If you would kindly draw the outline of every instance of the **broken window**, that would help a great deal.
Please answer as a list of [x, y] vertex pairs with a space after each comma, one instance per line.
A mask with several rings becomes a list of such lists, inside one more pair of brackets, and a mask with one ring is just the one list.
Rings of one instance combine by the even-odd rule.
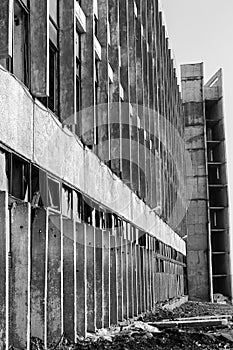
[[47, 200], [46, 181], [46, 173], [40, 169], [34, 166], [32, 166], [31, 171], [31, 202], [32, 208], [41, 207], [42, 207], [46, 206]]
[[53, 112], [58, 115], [59, 112], [58, 107], [59, 75], [59, 67], [58, 63], [59, 49], [59, 31], [58, 27], [59, 25], [58, 0], [52, 0], [48, 3], [50, 4], [49, 15], [49, 97], [38, 98], [40, 101]]
[[16, 75], [18, 79], [22, 81], [25, 85], [29, 86], [29, 58], [28, 35], [29, 13], [26, 0], [22, 1], [14, 0], [14, 12], [13, 47], [13, 57], [10, 59], [8, 59], [7, 68]]
[[62, 214], [67, 217], [70, 218], [72, 218], [72, 210], [73, 206], [72, 195], [72, 189], [64, 185], [62, 187]]
[[[76, 27], [76, 112], [79, 112], [81, 109], [81, 36]], [[79, 125], [79, 121], [77, 116], [77, 126]], [[80, 131], [76, 129], [76, 133], [78, 134], [79, 132]]]
[[13, 155], [12, 154], [11, 173], [11, 174], [10, 194], [16, 198], [26, 201], [28, 201], [29, 195], [29, 164], [23, 161], [19, 158]]
[[109, 230], [112, 228], [112, 214], [108, 212], [106, 214], [106, 229]]
[[60, 183], [57, 181], [49, 177], [48, 178], [48, 206], [53, 209], [59, 211], [60, 211]]
[[93, 217], [94, 207], [93, 209], [92, 201], [87, 197], [83, 197], [83, 202], [84, 200], [83, 204], [84, 214], [84, 222], [90, 225], [94, 224], [93, 223]]

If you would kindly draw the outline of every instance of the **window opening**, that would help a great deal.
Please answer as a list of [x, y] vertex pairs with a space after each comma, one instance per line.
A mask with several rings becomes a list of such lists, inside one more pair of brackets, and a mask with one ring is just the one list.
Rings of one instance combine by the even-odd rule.
[[46, 181], [46, 173], [34, 166], [32, 166], [31, 171], [31, 204], [33, 208], [46, 206], [47, 200]]
[[12, 193], [10, 194], [16, 198], [26, 201], [28, 201], [29, 197], [29, 165], [24, 162], [16, 156], [12, 156], [12, 185], [11, 183]]
[[48, 177], [48, 205], [49, 207], [58, 211], [60, 211], [60, 183], [51, 178]]
[[16, 75], [19, 80], [21, 80], [27, 87], [29, 84], [29, 56], [28, 35], [29, 29], [28, 31], [29, 19], [29, 12], [27, 6], [27, 1], [23, 1], [23, 4], [16, 0], [14, 2], [14, 15], [13, 38], [13, 57], [7, 59], [7, 64], [6, 62], [7, 69]]
[[67, 217], [70, 218], [72, 218], [73, 200], [72, 202], [72, 189], [64, 185], [62, 187], [62, 214]]

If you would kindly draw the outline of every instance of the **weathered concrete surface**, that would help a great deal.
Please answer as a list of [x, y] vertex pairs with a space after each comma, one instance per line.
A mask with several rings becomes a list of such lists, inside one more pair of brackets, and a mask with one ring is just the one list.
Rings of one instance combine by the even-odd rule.
[[0, 288], [0, 340], [1, 338], [0, 344], [3, 349], [3, 343], [6, 338], [6, 259], [7, 255], [6, 250], [6, 241], [8, 240], [7, 236], [9, 235], [9, 221], [8, 200], [8, 196], [7, 192], [2, 192], [1, 190], [0, 195], [0, 281], [1, 279]]
[[187, 245], [187, 259], [189, 295], [190, 299], [210, 300], [211, 294], [211, 264], [209, 252], [210, 252], [210, 243], [208, 227], [208, 191], [206, 157], [205, 115], [203, 97], [203, 64], [194, 64], [192, 65], [185, 65], [181, 66], [182, 85], [182, 92], [185, 114], [185, 130], [186, 148], [190, 153], [192, 161], [193, 173], [189, 175], [193, 177], [192, 182], [193, 190], [187, 215], [188, 234]]
[[75, 16], [75, 5], [76, 1], [70, 0], [63, 0], [59, 2], [59, 24], [62, 35], [59, 36], [60, 41], [59, 52], [60, 53], [59, 60], [60, 72], [59, 70], [60, 78], [60, 117], [62, 121], [67, 120], [72, 124], [74, 124], [77, 122], [76, 117], [76, 54], [75, 50], [76, 46], [76, 28], [73, 23]]
[[2, 58], [6, 58], [10, 56], [12, 56], [12, 36], [13, 16], [13, 1], [3, 0], [1, 5], [0, 22], [0, 59]]
[[73, 220], [64, 217], [63, 222], [62, 237], [63, 241], [62, 246], [63, 244], [63, 275], [62, 273], [63, 281], [63, 313], [64, 331], [70, 339], [74, 340], [74, 306], [75, 302], [74, 297], [74, 241], [74, 224]]
[[49, 18], [49, 8], [46, 0], [42, 0], [38, 2], [37, 0], [32, 0], [30, 3], [30, 37], [34, 39], [31, 41], [30, 45], [31, 53], [31, 89], [32, 93], [36, 96], [41, 97], [49, 96], [49, 63], [48, 59], [49, 41], [49, 24], [48, 26]]
[[1, 70], [0, 85], [1, 94], [0, 101], [0, 113], [1, 117], [0, 126], [0, 137], [1, 141], [27, 158], [32, 160], [33, 134], [33, 104], [32, 99], [28, 92], [26, 92], [22, 86], [6, 71], [5, 72]]
[[31, 247], [32, 245], [31, 252], [31, 296], [31, 336], [40, 338], [44, 340], [44, 332], [45, 310], [45, 256], [46, 234], [46, 211], [43, 209], [34, 209], [32, 212], [32, 220]]
[[28, 320], [29, 307], [28, 302], [28, 294], [30, 293], [29, 269], [30, 262], [29, 258], [30, 250], [30, 243], [29, 239], [30, 235], [30, 222], [29, 218], [30, 204], [26, 203], [15, 203], [11, 210], [11, 222], [10, 245], [9, 253], [11, 254], [11, 259], [9, 269], [9, 342], [14, 346], [20, 348], [25, 348], [27, 342]]
[[47, 306], [46, 304], [47, 310], [47, 340], [48, 344], [59, 338], [61, 334], [61, 226], [60, 215], [55, 215], [49, 212], [48, 225], [48, 234], [46, 251], [47, 269], [46, 273], [47, 283]]

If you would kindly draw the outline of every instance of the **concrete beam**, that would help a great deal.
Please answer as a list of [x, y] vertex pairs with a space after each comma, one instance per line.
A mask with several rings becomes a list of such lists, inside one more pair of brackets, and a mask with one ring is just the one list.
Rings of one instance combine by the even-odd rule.
[[30, 3], [30, 37], [33, 38], [30, 45], [31, 49], [31, 88], [32, 94], [38, 97], [44, 97], [49, 96], [49, 2], [46, 0], [36, 1], [38, 0], [32, 0]]

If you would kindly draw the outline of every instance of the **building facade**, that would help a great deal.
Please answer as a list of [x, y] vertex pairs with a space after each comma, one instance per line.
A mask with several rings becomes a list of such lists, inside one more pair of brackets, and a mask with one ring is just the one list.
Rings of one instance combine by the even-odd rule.
[[[0, 16], [0, 163], [1, 167], [0, 220], [0, 330], [2, 345], [30, 348], [30, 337], [40, 338], [46, 345], [59, 338], [64, 333], [75, 341], [78, 336], [138, 315], [153, 308], [156, 303], [185, 295], [186, 245], [182, 237], [188, 234], [188, 248], [192, 239], [189, 218], [185, 216], [186, 209], [194, 203], [185, 175], [187, 169], [193, 169], [193, 158], [185, 149], [184, 137], [188, 134], [187, 113], [190, 93], [186, 97], [184, 88], [184, 113], [172, 56], [158, 0], [2, 0]], [[220, 274], [218, 261], [228, 264], [228, 224], [218, 221], [218, 215], [227, 215], [227, 202], [215, 204], [215, 195], [211, 195], [212, 185], [218, 185], [219, 198], [223, 198], [225, 168], [216, 160], [209, 165], [209, 181], [205, 188], [204, 202], [213, 197], [212, 203], [206, 210], [203, 228], [211, 217], [213, 225], [204, 233], [206, 249], [197, 253], [196, 248], [190, 248], [189, 263], [190, 268], [189, 289], [193, 291], [194, 270], [191, 264], [193, 256], [198, 258], [203, 254], [206, 265], [201, 264], [200, 269], [204, 282], [209, 284], [204, 299], [210, 296], [210, 286], [220, 291], [223, 279], [228, 280], [228, 267]], [[221, 109], [218, 103], [206, 98], [205, 107]], [[221, 172], [221, 180], [217, 183], [210, 179]], [[192, 76], [185, 73], [182, 80], [192, 81]], [[216, 165], [219, 170], [212, 174], [211, 169]], [[202, 170], [207, 177], [206, 162]], [[203, 107], [204, 98], [197, 101]]]
[[193, 182], [189, 208], [187, 214], [187, 260], [189, 295], [190, 299], [213, 300], [214, 295], [221, 294], [232, 299], [231, 245], [231, 240], [229, 228], [229, 215], [228, 188], [225, 143], [222, 80], [222, 73], [221, 69], [206, 83], [204, 83], [203, 63], [186, 65], [181, 66], [182, 92], [185, 120], [185, 129], [186, 147], [192, 159], [192, 170], [189, 174]]

